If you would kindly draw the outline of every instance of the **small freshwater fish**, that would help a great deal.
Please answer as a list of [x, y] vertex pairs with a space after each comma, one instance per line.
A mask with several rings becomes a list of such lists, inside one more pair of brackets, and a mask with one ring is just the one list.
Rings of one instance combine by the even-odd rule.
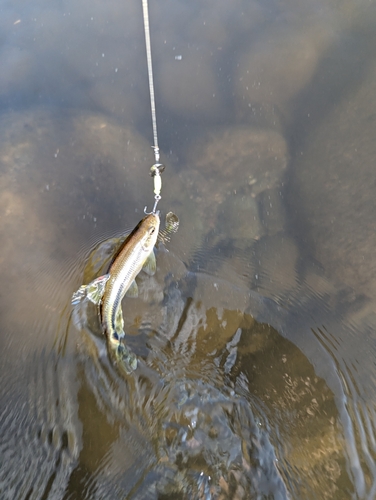
[[124, 241], [114, 257], [107, 274], [99, 277], [87, 285], [83, 285], [72, 297], [72, 304], [76, 305], [85, 298], [98, 305], [101, 324], [111, 352], [115, 355], [116, 360], [121, 363], [128, 373], [134, 370], [137, 366], [137, 358], [127, 347], [124, 342], [124, 324], [121, 303], [126, 293], [132, 296], [138, 296], [138, 289], [135, 279], [141, 270], [152, 276], [156, 270], [156, 262], [153, 250], [157, 240], [160, 224], [159, 212], [149, 214], [144, 217]]

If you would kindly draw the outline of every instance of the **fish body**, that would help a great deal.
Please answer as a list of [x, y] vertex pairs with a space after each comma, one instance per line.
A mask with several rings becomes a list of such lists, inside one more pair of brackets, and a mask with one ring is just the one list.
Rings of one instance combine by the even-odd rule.
[[121, 304], [122, 300], [126, 293], [135, 296], [139, 295], [135, 278], [142, 269], [150, 275], [154, 275], [156, 268], [156, 263], [153, 249], [156, 243], [159, 231], [160, 221], [158, 213], [151, 213], [141, 220], [131, 233], [127, 237], [114, 257], [107, 274], [96, 279], [87, 285], [83, 285], [72, 297], [72, 304], [76, 305], [86, 298], [95, 304], [99, 306], [100, 321], [108, 343], [109, 349], [115, 356], [117, 362], [129, 373], [137, 367], [137, 360], [135, 356], [126, 346], [123, 339], [125, 335], [123, 329], [124, 325]]
[[125, 294], [131, 289], [132, 291], [131, 295], [137, 295], [137, 286], [135, 282], [136, 277], [142, 269], [152, 276], [155, 272], [155, 258], [153, 250], [158, 236], [160, 222], [158, 214], [151, 214], [142, 219], [139, 223], [126, 239], [115, 257], [108, 271], [108, 278], [106, 281], [102, 298], [100, 310], [101, 322], [105, 332], [112, 337], [121, 334], [119, 327], [123, 328], [123, 324], [119, 325], [118, 316], [121, 311], [121, 302]]

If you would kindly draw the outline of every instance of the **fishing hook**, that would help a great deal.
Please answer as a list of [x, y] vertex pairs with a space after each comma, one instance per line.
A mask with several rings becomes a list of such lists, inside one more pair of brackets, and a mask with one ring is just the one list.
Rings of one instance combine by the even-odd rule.
[[154, 204], [153, 209], [151, 212], [147, 212], [147, 206], [144, 207], [144, 213], [147, 215], [156, 214], [156, 208], [158, 203], [161, 198], [161, 196], [159, 195], [155, 195], [155, 200]]

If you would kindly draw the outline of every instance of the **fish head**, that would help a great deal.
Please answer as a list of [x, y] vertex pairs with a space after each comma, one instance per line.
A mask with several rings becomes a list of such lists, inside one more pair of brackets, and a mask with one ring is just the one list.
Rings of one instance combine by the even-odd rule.
[[159, 213], [151, 213], [142, 220], [140, 230], [142, 234], [142, 239], [143, 243], [142, 246], [144, 251], [150, 253], [154, 247], [156, 243], [159, 231], [160, 222]]

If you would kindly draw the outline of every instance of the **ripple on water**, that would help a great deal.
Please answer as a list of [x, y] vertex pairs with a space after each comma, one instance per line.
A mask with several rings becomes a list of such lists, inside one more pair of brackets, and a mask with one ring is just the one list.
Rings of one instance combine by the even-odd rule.
[[[339, 480], [351, 492], [351, 483], [344, 472], [347, 452], [358, 492], [365, 491], [361, 469], [368, 467], [367, 482], [373, 477], [374, 417], [370, 407], [361, 397], [352, 365], [340, 366], [330, 333], [313, 333], [307, 325], [319, 309], [328, 315], [328, 308], [321, 307], [330, 292], [325, 287], [309, 304], [297, 295], [291, 299], [305, 308], [306, 318], [297, 318], [273, 302], [250, 291], [241, 277], [235, 284], [225, 278], [238, 261], [234, 258], [227, 268], [221, 265], [218, 273], [191, 273], [161, 246], [158, 252], [158, 271], [155, 277], [139, 278], [140, 299], [123, 301], [127, 341], [140, 358], [139, 367], [133, 376], [123, 378], [108, 358], [104, 339], [99, 330], [91, 334], [84, 326], [90, 316], [84, 317], [78, 332], [70, 324], [66, 338], [61, 331], [55, 345], [57, 354], [36, 354], [26, 375], [28, 387], [9, 376], [4, 385], [1, 453], [10, 459], [0, 474], [0, 484], [6, 498], [16, 498], [19, 491], [37, 499], [46, 492], [45, 498], [82, 499], [119, 498], [261, 498], [288, 498], [288, 491], [296, 498], [316, 498], [325, 486], [327, 498], [334, 498]], [[112, 251], [105, 246], [91, 256], [86, 272], [97, 274]], [[267, 325], [259, 325], [254, 318], [277, 326], [283, 337]], [[77, 345], [77, 358], [71, 360], [72, 344]], [[28, 473], [16, 475], [19, 464]], [[324, 360], [318, 361], [318, 341]], [[301, 348], [306, 357], [283, 335]], [[26, 394], [17, 394], [22, 386]], [[331, 367], [337, 361], [337, 372]], [[341, 377], [346, 381], [344, 392]], [[224, 264], [219, 258], [215, 265]]]
[[38, 500], [42, 498], [62, 498], [72, 471], [78, 458], [81, 445], [81, 428], [77, 418], [77, 409], [74, 397], [76, 383], [71, 363], [60, 360], [53, 354], [48, 355], [44, 353], [30, 360], [29, 367], [22, 375], [23, 380], [19, 380], [13, 375], [10, 380], [2, 380], [2, 386], [9, 390], [0, 398], [2, 409], [0, 419], [1, 432], [0, 451], [1, 460], [0, 475], [0, 486], [1, 498], [9, 500], [20, 499]]
[[[156, 498], [160, 495], [172, 498], [218, 498], [237, 492], [239, 498], [258, 498], [252, 485], [274, 498], [288, 498], [287, 489], [297, 497], [313, 498], [325, 488], [325, 498], [333, 498], [340, 480], [351, 491], [351, 482], [346, 474], [341, 474], [346, 459], [345, 444], [339, 427], [346, 424], [350, 418], [343, 401], [344, 392], [338, 376], [330, 364], [323, 368], [317, 360], [317, 344], [308, 342], [306, 318], [298, 318], [272, 301], [249, 290], [241, 279], [235, 285], [224, 278], [231, 266], [214, 275], [188, 272], [184, 265], [177, 268], [173, 254], [160, 248], [158, 255], [158, 269], [155, 277], [139, 278], [140, 299], [124, 301], [124, 314], [127, 342], [140, 358], [139, 367], [134, 376], [123, 379], [108, 359], [103, 335], [90, 333], [84, 327], [87, 316], [81, 324], [82, 340], [79, 351], [80, 381], [80, 417], [85, 431], [80, 466], [70, 484], [83, 484], [81, 498], [95, 498], [93, 491], [119, 491], [113, 497]], [[304, 351], [318, 370], [319, 377], [305, 356], [282, 336], [290, 339]], [[267, 325], [258, 325], [254, 318], [280, 327], [281, 336]], [[355, 457], [350, 457], [349, 464], [356, 465]], [[93, 426], [93, 414], [100, 425]], [[311, 312], [306, 308], [307, 318], [311, 319]], [[344, 438], [352, 438], [346, 430]]]
[[[119, 378], [114, 370], [105, 363], [96, 370], [91, 370], [88, 361], [85, 370], [88, 389], [94, 396], [91, 403], [101, 413], [103, 420], [110, 419], [112, 428], [117, 428], [116, 436], [107, 435], [109, 439], [107, 450], [102, 457], [97, 447], [98, 464], [90, 481], [95, 477], [99, 490], [103, 492], [108, 481], [122, 488], [122, 494], [128, 498], [206, 498], [218, 498], [231, 492], [241, 498], [258, 498], [260, 494], [274, 498], [289, 498], [277, 467], [275, 452], [270, 442], [264, 415], [246, 399], [224, 386], [217, 388], [212, 381], [216, 378], [213, 370], [212, 377], [201, 378], [198, 371], [195, 378], [188, 378], [180, 359], [179, 365], [160, 373], [142, 362], [133, 378], [125, 381]], [[84, 418], [83, 423], [89, 433], [87, 440], [94, 438], [93, 424]], [[90, 498], [101, 498], [97, 495]]]
[[[140, 358], [138, 368], [132, 376], [123, 378], [107, 357], [104, 337], [83, 327], [81, 332], [84, 339], [79, 350], [79, 359], [81, 386], [78, 397], [81, 403], [79, 411], [84, 430], [83, 447], [80, 460], [83, 476], [77, 473], [75, 484], [85, 484], [80, 490], [82, 498], [98, 498], [106, 492], [112, 492], [115, 484], [127, 498], [219, 498], [237, 494], [237, 498], [257, 498], [260, 494], [274, 498], [288, 498], [287, 490], [278, 469], [274, 448], [270, 441], [268, 421], [248, 392], [237, 393], [230, 374], [237, 361], [237, 349], [241, 339], [241, 326], [253, 322], [251, 318], [244, 321], [242, 311], [250, 301], [250, 293], [239, 310], [217, 310], [213, 304], [214, 297], [203, 293], [212, 277], [186, 274], [184, 286], [166, 273], [170, 254], [161, 252], [158, 259], [159, 264], [156, 278], [139, 279], [140, 299], [124, 302], [125, 332], [137, 332], [137, 338], [127, 334], [127, 342]], [[230, 289], [224, 280], [218, 280], [216, 293], [227, 294]], [[234, 304], [238, 293], [242, 297], [246, 289], [232, 289]], [[91, 322], [87, 317], [81, 325]], [[142, 300], [147, 298], [147, 308]]]
[[[141, 359], [135, 376], [123, 379], [108, 358], [104, 339], [99, 330], [89, 333], [84, 326], [96, 309], [81, 318], [81, 334], [70, 332], [78, 342], [79, 392], [79, 416], [83, 429], [82, 448], [77, 465], [71, 475], [64, 498], [74, 498], [74, 492], [79, 491], [80, 498], [159, 498], [218, 498], [237, 492], [239, 498], [258, 498], [254, 485], [261, 491], [264, 486], [272, 498], [288, 498], [287, 490], [297, 498], [334, 498], [339, 491], [355, 491], [359, 496], [373, 490], [374, 417], [370, 405], [360, 398], [353, 367], [340, 366], [341, 355], [330, 347], [333, 340], [326, 332], [323, 338], [315, 330], [324, 324], [329, 328], [335, 290], [317, 271], [308, 268], [291, 295], [282, 290], [276, 299], [285, 304], [284, 308], [250, 290], [247, 284], [248, 276], [239, 276], [236, 270], [244, 257], [233, 254], [231, 260], [218, 254], [208, 266], [210, 272], [190, 272], [173, 254], [160, 247], [158, 251], [158, 270], [155, 277], [138, 276], [140, 299], [125, 300], [123, 305], [127, 342]], [[117, 240], [111, 240], [102, 245], [96, 245], [84, 272], [88, 282], [106, 267]], [[262, 282], [279, 274], [266, 265]], [[258, 327], [253, 319], [276, 326], [282, 337], [265, 325]], [[193, 268], [198, 269], [203, 258], [197, 252]], [[237, 275], [236, 284], [228, 278], [233, 274]]]
[[[376, 425], [376, 410], [374, 401], [369, 398], [369, 388], [374, 384], [370, 380], [369, 373], [365, 371], [360, 360], [354, 359], [355, 347], [352, 351], [352, 359], [349, 359], [349, 343], [358, 342], [359, 326], [355, 324], [329, 325], [313, 329], [314, 334], [319, 342], [332, 358], [342, 382], [343, 388], [343, 399], [348, 413], [347, 418], [341, 418], [346, 438], [346, 447], [350, 462], [352, 476], [359, 496], [371, 499], [376, 493], [376, 443], [375, 439]], [[366, 343], [366, 337], [369, 336], [368, 349], [375, 350], [372, 331], [362, 330], [362, 342]], [[346, 338], [346, 343], [341, 339]], [[373, 393], [374, 388], [370, 388]]]

